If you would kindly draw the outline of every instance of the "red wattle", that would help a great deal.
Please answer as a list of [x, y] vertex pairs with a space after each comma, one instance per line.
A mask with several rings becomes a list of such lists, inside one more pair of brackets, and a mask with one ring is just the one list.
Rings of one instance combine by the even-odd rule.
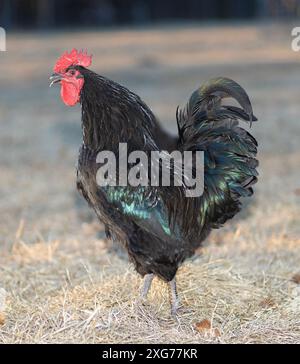
[[61, 83], [61, 97], [64, 103], [68, 106], [74, 106], [80, 99], [80, 93], [83, 83], [82, 79], [77, 79], [78, 83], [76, 84], [62, 80]]

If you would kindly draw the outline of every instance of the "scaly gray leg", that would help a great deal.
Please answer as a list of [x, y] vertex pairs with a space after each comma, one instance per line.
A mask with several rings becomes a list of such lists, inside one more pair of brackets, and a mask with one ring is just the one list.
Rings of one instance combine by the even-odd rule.
[[151, 286], [152, 281], [154, 277], [154, 274], [147, 274], [144, 279], [143, 288], [142, 286], [141, 295], [141, 299], [145, 300], [147, 297], [147, 295]]
[[174, 277], [172, 281], [168, 282], [169, 288], [169, 295], [171, 306], [171, 314], [174, 316], [176, 316], [179, 305], [179, 301], [177, 291], [176, 282], [176, 278]]

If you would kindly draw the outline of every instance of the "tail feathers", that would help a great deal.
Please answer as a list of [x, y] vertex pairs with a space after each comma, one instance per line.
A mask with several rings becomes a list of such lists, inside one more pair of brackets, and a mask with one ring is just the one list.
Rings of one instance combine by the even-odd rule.
[[[225, 78], [217, 78], [205, 84], [192, 94], [185, 110], [177, 110], [177, 120], [179, 132], [179, 147], [183, 150], [199, 150], [205, 152], [204, 163], [204, 194], [193, 203], [200, 210], [197, 219], [197, 223], [200, 230], [208, 226], [216, 228], [235, 215], [240, 209], [240, 198], [253, 195], [252, 186], [256, 183], [258, 174], [256, 169], [258, 165], [256, 158], [257, 150], [257, 143], [254, 137], [239, 125], [240, 120], [250, 123], [258, 120], [253, 114], [251, 103], [247, 94], [242, 87], [232, 80]], [[232, 97], [239, 103], [240, 107], [228, 105], [222, 105], [222, 99]], [[195, 225], [195, 219], [191, 216], [190, 223]]]
[[[243, 88], [233, 80], [219, 77], [211, 80], [203, 85], [192, 94], [184, 111], [177, 110], [177, 122], [179, 131], [189, 124], [199, 123], [206, 120], [206, 121], [222, 119], [226, 118], [235, 120], [240, 119], [251, 123], [258, 120], [253, 114], [252, 106], [249, 97]], [[223, 106], [221, 101], [226, 98], [231, 98], [238, 102], [241, 108], [229, 105]]]
[[[220, 125], [220, 121], [226, 121], [227, 124], [241, 120], [249, 123], [250, 125], [258, 119], [253, 114], [252, 106], [249, 97], [243, 88], [233, 80], [226, 78], [219, 77], [207, 82], [198, 89], [193, 92], [184, 110], [177, 109], [176, 115], [179, 138], [179, 144], [187, 137], [183, 134], [189, 134], [189, 128], [198, 127], [204, 123], [210, 123], [214, 122]], [[230, 98], [238, 102], [241, 107], [230, 105], [223, 105], [222, 103], [225, 98]]]
[[199, 110], [203, 109], [213, 109], [216, 105], [220, 105], [222, 99], [227, 98], [232, 98], [237, 101], [248, 116], [250, 121], [253, 119], [253, 112], [251, 103], [249, 98], [247, 94], [243, 88], [233, 80], [226, 78], [220, 77], [213, 79], [203, 85], [191, 95], [188, 105], [189, 110], [191, 110], [192, 114], [196, 114]]
[[227, 110], [227, 114], [228, 118], [240, 119], [246, 121], [252, 122], [256, 122], [258, 119], [252, 114], [251, 118], [243, 109], [233, 106], [224, 106], [223, 108], [225, 109], [224, 113], [225, 115]]

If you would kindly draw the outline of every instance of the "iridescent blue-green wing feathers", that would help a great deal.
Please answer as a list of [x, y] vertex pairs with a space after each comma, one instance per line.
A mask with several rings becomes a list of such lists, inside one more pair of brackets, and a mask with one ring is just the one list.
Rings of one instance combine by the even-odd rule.
[[101, 189], [105, 192], [107, 200], [111, 203], [123, 214], [132, 220], [137, 226], [162, 239], [168, 239], [172, 238], [177, 239], [176, 232], [176, 228], [171, 229], [170, 226], [169, 215], [162, 199], [161, 199], [157, 188], [149, 186], [128, 187], [116, 186], [108, 186]]

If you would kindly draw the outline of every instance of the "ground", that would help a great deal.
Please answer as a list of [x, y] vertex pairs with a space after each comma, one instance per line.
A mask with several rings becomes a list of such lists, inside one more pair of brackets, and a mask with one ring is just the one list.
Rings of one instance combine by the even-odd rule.
[[[186, 24], [145, 29], [100, 31], [84, 31], [36, 34], [30, 33], [8, 34], [7, 51], [0, 54], [1, 73], [0, 192], [0, 296], [6, 296], [5, 303], [0, 303], [0, 342], [9, 343], [194, 343], [212, 342], [231, 343], [300, 343], [300, 235], [300, 154], [299, 91], [300, 77], [299, 54], [291, 50], [291, 24], [273, 24], [201, 25]], [[178, 104], [183, 105], [193, 90], [203, 81], [219, 75], [231, 77], [245, 87], [251, 98], [258, 121], [251, 130], [259, 142], [260, 177], [252, 201], [246, 201], [243, 212], [209, 237], [204, 248], [191, 260], [185, 263], [178, 273], [179, 294], [182, 306], [176, 321], [170, 315], [167, 288], [162, 282], [155, 280], [147, 302], [142, 304], [138, 302], [141, 280], [127, 261], [126, 254], [103, 238], [103, 229], [77, 194], [75, 186], [75, 165], [81, 138], [80, 129], [80, 107], [68, 108], [61, 103], [58, 88], [48, 89], [48, 78], [58, 55], [72, 47], [87, 48], [93, 55], [93, 69], [125, 85], [140, 95], [168, 128], [175, 130], [175, 109]]]

